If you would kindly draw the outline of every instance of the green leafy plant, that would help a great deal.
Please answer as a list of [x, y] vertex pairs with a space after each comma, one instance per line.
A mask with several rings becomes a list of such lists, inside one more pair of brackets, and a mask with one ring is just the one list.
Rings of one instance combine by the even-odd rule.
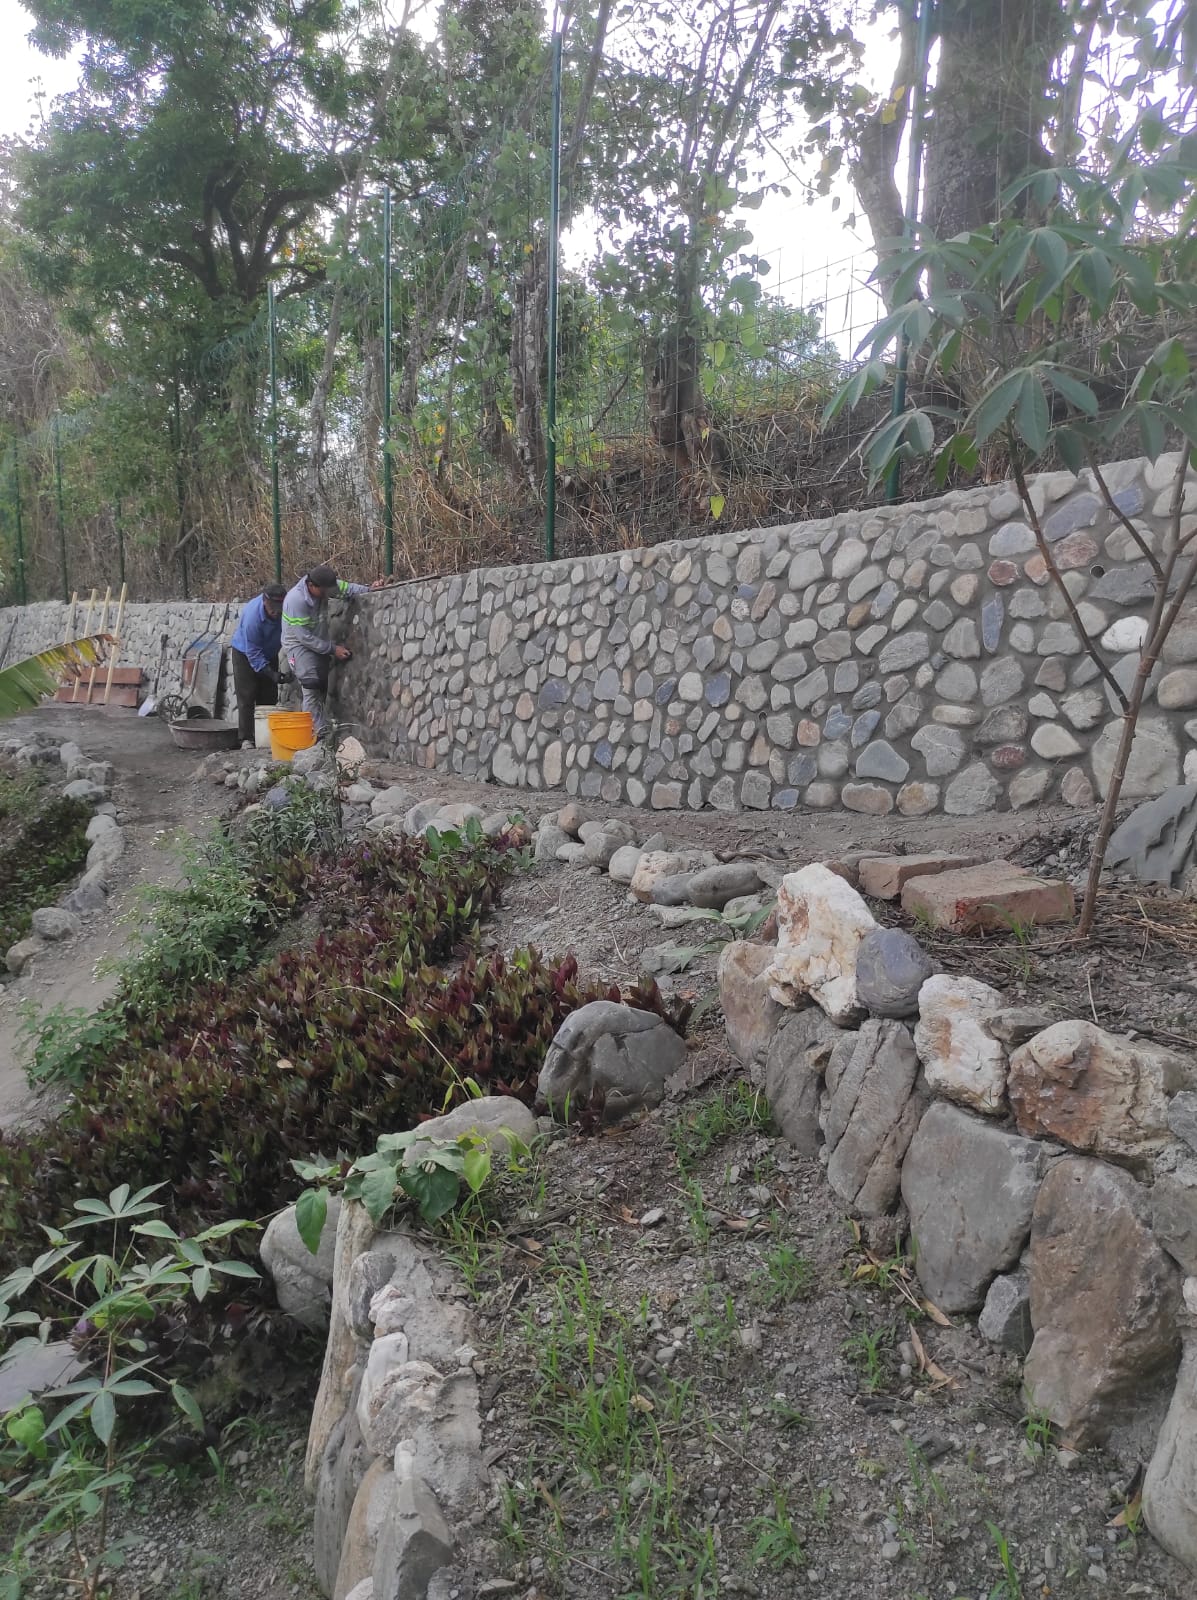
[[[1005, 190], [998, 221], [940, 240], [925, 229], [885, 252], [877, 274], [891, 282], [890, 309], [861, 344], [862, 364], [826, 407], [825, 422], [859, 403], [887, 378], [887, 355], [895, 342], [937, 398], [879, 422], [863, 441], [862, 454], [874, 483], [903, 460], [934, 455], [941, 483], [957, 468], [974, 471], [986, 450], [1004, 454], [1043, 566], [1084, 650], [1124, 721], [1093, 849], [1078, 931], [1090, 932], [1105, 857], [1147, 687], [1197, 579], [1197, 531], [1186, 518], [1188, 472], [1197, 459], [1197, 375], [1186, 330], [1197, 308], [1197, 243], [1190, 222], [1197, 195], [1197, 158], [1184, 99], [1133, 101], [1134, 73], [1126, 81], [1136, 113], [1100, 171], [1067, 163], [1027, 173]], [[1036, 464], [1058, 462], [1090, 484], [1142, 563], [1153, 593], [1138, 661], [1128, 688], [1120, 681], [1096, 631], [1090, 635], [1049, 539], [1027, 473]], [[1132, 518], [1137, 506], [1112, 489], [1102, 465], [1131, 436], [1153, 464], [1172, 446], [1158, 542], [1149, 539]], [[1153, 30], [1136, 70], [1149, 76], [1161, 58]]]
[[1022, 1421], [1025, 1439], [1032, 1454], [1041, 1459], [1045, 1459], [1052, 1444], [1054, 1433], [1054, 1425], [1048, 1412], [1035, 1404], [1033, 1400], [1028, 1400], [1027, 1409]]
[[857, 1370], [862, 1387], [871, 1395], [886, 1387], [887, 1374], [882, 1352], [892, 1341], [889, 1329], [882, 1328], [871, 1331], [862, 1329], [853, 1334], [842, 1346], [843, 1353]]
[[[436, 1222], [456, 1207], [464, 1196], [479, 1196], [490, 1178], [493, 1166], [492, 1139], [478, 1133], [465, 1133], [453, 1139], [431, 1137], [417, 1128], [380, 1137], [374, 1153], [353, 1160], [342, 1174], [342, 1163], [322, 1164], [298, 1160], [291, 1162], [298, 1175], [319, 1185], [302, 1193], [297, 1201], [296, 1228], [311, 1253], [317, 1254], [326, 1218], [330, 1186], [339, 1179], [345, 1198], [360, 1200], [376, 1227], [402, 1196], [412, 1200], [424, 1222]], [[510, 1161], [515, 1165], [528, 1150], [511, 1130], [501, 1130]]]
[[806, 1564], [806, 1553], [789, 1511], [787, 1497], [779, 1490], [774, 1496], [772, 1513], [754, 1517], [749, 1525], [749, 1532], [755, 1535], [751, 1558], [756, 1562], [762, 1562], [772, 1570], [779, 1571], [789, 1568], [800, 1568]]
[[32, 1084], [61, 1082], [78, 1088], [94, 1068], [105, 1059], [123, 1038], [123, 1025], [118, 1015], [107, 1007], [95, 1012], [58, 1005], [41, 1010], [34, 1001], [25, 1001], [21, 1008], [21, 1039], [27, 1055], [26, 1074]]
[[994, 1545], [1003, 1574], [1002, 1578], [990, 1589], [988, 1600], [1022, 1600], [1023, 1592], [1020, 1578], [1006, 1537], [1000, 1528], [992, 1522], [987, 1521], [986, 1526]]
[[729, 1137], [768, 1127], [771, 1119], [767, 1102], [762, 1092], [746, 1082], [739, 1082], [703, 1105], [680, 1116], [670, 1125], [669, 1136], [681, 1172], [687, 1173], [718, 1144]]
[[33, 911], [55, 899], [64, 885], [80, 870], [87, 856], [86, 828], [92, 812], [84, 802], [67, 798], [43, 781], [37, 772], [0, 772], [0, 952], [28, 933]]
[[101, 645], [113, 642], [109, 634], [97, 634], [55, 646], [0, 671], [0, 717], [6, 717], [18, 711], [35, 707], [56, 690], [64, 678], [76, 676], [98, 663]]
[[[255, 1270], [243, 1261], [216, 1259], [206, 1248], [254, 1225], [231, 1219], [185, 1239], [168, 1225], [153, 1197], [161, 1183], [134, 1190], [122, 1183], [104, 1199], [76, 1199], [73, 1218], [63, 1229], [45, 1228], [49, 1246], [30, 1265], [13, 1270], [0, 1284], [0, 1330], [17, 1335], [2, 1358], [6, 1365], [29, 1349], [42, 1347], [57, 1325], [68, 1331], [85, 1365], [84, 1373], [16, 1406], [5, 1415], [0, 1460], [8, 1480], [9, 1502], [22, 1516], [22, 1525], [2, 1570], [9, 1596], [19, 1595], [25, 1554], [33, 1540], [62, 1536], [71, 1552], [76, 1581], [85, 1600], [95, 1600], [113, 1571], [125, 1563], [124, 1544], [108, 1537], [112, 1496], [130, 1486], [143, 1448], [127, 1417], [137, 1405], [167, 1397], [193, 1428], [202, 1429], [203, 1417], [191, 1391], [161, 1372], [152, 1333], [157, 1318], [190, 1300], [204, 1301], [220, 1278], [255, 1278]], [[40, 1287], [48, 1292], [57, 1310], [53, 1319], [18, 1305]], [[90, 1249], [80, 1234], [100, 1234], [99, 1248]]]
[[763, 1304], [769, 1307], [786, 1305], [809, 1296], [814, 1288], [815, 1274], [813, 1263], [788, 1244], [778, 1243], [765, 1252], [763, 1271], [757, 1277], [755, 1288]]

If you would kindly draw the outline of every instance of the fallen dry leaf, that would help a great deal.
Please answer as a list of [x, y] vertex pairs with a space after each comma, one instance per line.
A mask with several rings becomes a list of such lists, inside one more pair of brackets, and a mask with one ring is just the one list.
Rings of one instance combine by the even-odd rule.
[[950, 1318], [932, 1302], [925, 1298], [921, 1303], [921, 1308], [930, 1319], [941, 1327], [950, 1328], [954, 1326]]
[[1140, 1489], [1114, 1518], [1109, 1521], [1107, 1525], [1110, 1529], [1137, 1527], [1141, 1519], [1142, 1493]]

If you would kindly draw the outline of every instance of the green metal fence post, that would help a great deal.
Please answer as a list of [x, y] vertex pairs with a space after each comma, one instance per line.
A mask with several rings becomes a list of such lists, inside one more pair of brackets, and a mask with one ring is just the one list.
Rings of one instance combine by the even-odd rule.
[[550, 221], [548, 247], [548, 352], [546, 423], [546, 493], [545, 560], [552, 561], [555, 555], [556, 465], [556, 410], [558, 319], [558, 270], [560, 215], [560, 177], [562, 33], [558, 30], [553, 36], [550, 193]]
[[[911, 239], [917, 227], [924, 146], [924, 114], [931, 24], [936, 0], [911, 0], [917, 8], [917, 41], [910, 115], [910, 141], [903, 232], [904, 241]], [[896, 419], [906, 407], [909, 357], [909, 339], [904, 333], [899, 340], [891, 416]], [[886, 501], [896, 503], [900, 497], [901, 463], [896, 458], [886, 476]]]
[[269, 365], [272, 519], [274, 573], [276, 582], [282, 580], [281, 518], [280, 507], [278, 446], [278, 405], [275, 300], [273, 282], [268, 284], [268, 341]]
[[178, 370], [176, 365], [174, 377], [173, 415], [175, 458], [175, 474], [176, 502], [178, 517], [178, 547], [180, 559], [183, 599], [189, 599], [189, 567], [185, 539], [186, 534], [185, 519], [185, 493], [183, 463], [183, 446], [181, 424], [181, 400]]
[[27, 604], [27, 589], [23, 535], [22, 505], [21, 501], [19, 467], [18, 442], [14, 436], [13, 447], [13, 491], [15, 522], [16, 560], [19, 598], [22, 605]]
[[394, 516], [393, 467], [391, 445], [391, 353], [392, 331], [392, 194], [388, 184], [384, 196], [383, 242], [383, 355], [382, 420], [384, 506], [384, 568], [386, 577], [394, 574]]
[[67, 602], [70, 597], [68, 565], [63, 499], [59, 417], [56, 412], [53, 421], [53, 433], [56, 487], [56, 510], [59, 539], [63, 602]]

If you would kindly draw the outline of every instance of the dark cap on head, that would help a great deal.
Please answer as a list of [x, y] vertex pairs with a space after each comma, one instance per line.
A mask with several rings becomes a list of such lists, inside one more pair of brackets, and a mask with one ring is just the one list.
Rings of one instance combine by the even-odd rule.
[[287, 591], [285, 584], [272, 582], [264, 586], [262, 593], [264, 598], [273, 602], [280, 602], [285, 599]]
[[309, 571], [307, 575], [308, 584], [321, 588], [334, 588], [337, 583], [337, 575], [334, 569], [326, 564], [320, 564]]

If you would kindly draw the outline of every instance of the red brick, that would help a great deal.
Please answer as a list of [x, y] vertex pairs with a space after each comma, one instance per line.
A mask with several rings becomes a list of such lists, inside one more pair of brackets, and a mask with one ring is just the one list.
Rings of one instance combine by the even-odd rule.
[[980, 859], [976, 855], [932, 854], [898, 856], [886, 855], [868, 856], [860, 861], [858, 869], [859, 885], [862, 892], [871, 897], [890, 900], [897, 899], [907, 881], [916, 877], [929, 876], [972, 866]]
[[1024, 869], [1007, 862], [999, 861], [941, 874], [908, 879], [902, 891], [902, 908], [912, 915], [927, 917], [933, 927], [962, 932], [982, 928], [1007, 929], [1070, 920], [1075, 910], [1073, 890], [1065, 881], [1037, 879]]

